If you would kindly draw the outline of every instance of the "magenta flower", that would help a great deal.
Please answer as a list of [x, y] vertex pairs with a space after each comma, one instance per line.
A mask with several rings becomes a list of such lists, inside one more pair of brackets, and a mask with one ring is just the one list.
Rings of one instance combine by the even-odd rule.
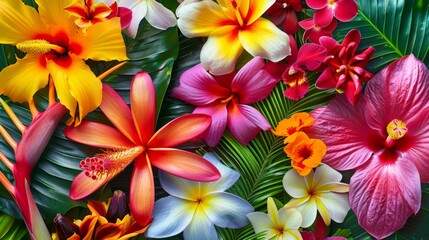
[[276, 2], [267, 10], [265, 14], [269, 16], [271, 21], [276, 25], [282, 25], [282, 30], [288, 34], [295, 34], [299, 29], [298, 21], [297, 12], [301, 11], [302, 7], [301, 0], [276, 0]]
[[323, 36], [332, 37], [332, 33], [335, 29], [337, 25], [337, 21], [335, 20], [331, 22], [328, 26], [322, 27], [316, 24], [313, 18], [309, 18], [298, 23], [305, 31], [303, 37], [303, 42], [306, 42], [309, 38], [311, 42], [319, 44], [319, 39]]
[[349, 104], [344, 96], [339, 96], [326, 106], [315, 109], [311, 114], [316, 119], [313, 128], [315, 132], [313, 137], [322, 139], [327, 146], [327, 152], [324, 159], [325, 163], [338, 170], [356, 170], [350, 181], [349, 201], [352, 209], [355, 213], [361, 226], [369, 233], [378, 239], [385, 238], [402, 227], [410, 215], [418, 213], [421, 202], [421, 189], [420, 182], [429, 183], [429, 157], [426, 152], [429, 147], [429, 71], [421, 61], [410, 55], [394, 62], [380, 72], [367, 84], [365, 92], [361, 100], [354, 106]]
[[306, 0], [307, 5], [311, 8], [317, 10], [314, 14], [314, 19], [317, 25], [324, 27], [328, 26], [332, 21], [334, 17], [339, 20], [343, 22], [347, 22], [354, 18], [357, 14], [358, 10], [358, 6], [355, 0]]
[[268, 96], [278, 81], [264, 69], [265, 65], [263, 58], [257, 57], [250, 61], [236, 73], [234, 72], [228, 75], [216, 76], [210, 74], [199, 64], [183, 73], [180, 78], [180, 85], [173, 90], [173, 96], [178, 98], [186, 102], [197, 106], [193, 113], [202, 113], [212, 116], [212, 123], [209, 130], [205, 136], [206, 142], [211, 146], [215, 146], [219, 141], [223, 133], [227, 126], [231, 133], [241, 144], [246, 145], [258, 134], [261, 129], [266, 131], [271, 128], [269, 124], [260, 112], [247, 104], [255, 103], [262, 100]]
[[327, 37], [323, 37], [319, 40], [321, 45], [326, 48], [328, 57], [324, 61], [328, 65], [316, 81], [316, 87], [320, 89], [326, 89], [335, 88], [340, 92], [344, 92], [347, 98], [352, 104], [356, 104], [358, 102], [362, 88], [362, 82], [367, 82], [373, 75], [364, 69], [371, 57], [375, 49], [373, 47], [369, 47], [361, 53], [356, 54], [356, 51], [360, 42], [361, 38], [360, 32], [355, 29], [348, 32], [341, 44], [337, 43], [333, 38]]

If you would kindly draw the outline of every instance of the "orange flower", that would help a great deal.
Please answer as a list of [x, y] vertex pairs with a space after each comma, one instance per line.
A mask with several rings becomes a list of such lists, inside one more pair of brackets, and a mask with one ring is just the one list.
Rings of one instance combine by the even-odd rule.
[[300, 131], [301, 131], [302, 128], [311, 126], [313, 124], [314, 120], [312, 116], [309, 113], [305, 112], [299, 112], [301, 113], [297, 113], [293, 114], [290, 118], [283, 119], [272, 132], [277, 136], [281, 136], [286, 137], [285, 142], [285, 144], [292, 141], [291, 139], [294, 134]]
[[308, 175], [313, 168], [317, 167], [320, 163], [326, 152], [326, 146], [322, 140], [318, 139], [311, 139], [303, 132], [296, 132], [293, 138], [288, 137], [286, 140], [292, 140], [284, 147], [284, 151], [291, 160], [291, 164], [293, 168], [297, 171], [299, 175], [304, 176]]
[[81, 1], [74, 2], [65, 8], [63, 9], [73, 16], [78, 17], [75, 21], [76, 25], [81, 28], [88, 27], [92, 25], [106, 20], [106, 17], [109, 16], [112, 10], [105, 2], [94, 3], [94, 0], [84, 0], [83, 2]]

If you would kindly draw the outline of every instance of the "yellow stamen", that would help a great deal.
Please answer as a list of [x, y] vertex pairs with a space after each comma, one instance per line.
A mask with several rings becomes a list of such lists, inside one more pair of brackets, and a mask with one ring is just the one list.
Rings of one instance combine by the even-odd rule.
[[387, 126], [387, 132], [390, 138], [394, 139], [395, 140], [402, 138], [406, 133], [409, 130], [406, 128], [406, 124], [402, 121], [397, 119], [393, 119]]
[[24, 52], [26, 53], [30, 53], [41, 54], [46, 53], [52, 50], [56, 51], [57, 53], [61, 54], [65, 53], [66, 49], [60, 46], [53, 44], [52, 44], [45, 40], [41, 40], [37, 39], [35, 40], [29, 40], [18, 43], [16, 46], [19, 50]]
[[9, 106], [4, 100], [0, 98], [0, 102], [3, 108], [10, 118], [14, 124], [22, 134], [26, 127], [18, 118]]
[[233, 99], [234, 95], [233, 93], [231, 96], [226, 99], [222, 100], [221, 99], [221, 103], [226, 103]]

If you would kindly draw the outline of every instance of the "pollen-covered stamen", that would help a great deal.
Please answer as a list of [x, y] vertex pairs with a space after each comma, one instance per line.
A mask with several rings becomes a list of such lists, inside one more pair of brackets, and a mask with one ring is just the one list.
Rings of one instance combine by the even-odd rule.
[[101, 154], [97, 154], [93, 157], [88, 157], [80, 162], [80, 168], [84, 170], [86, 176], [94, 180], [98, 180], [104, 176], [115, 175], [121, 171], [126, 167], [139, 155], [144, 151], [144, 147], [139, 146], [137, 147], [129, 148], [124, 150], [108, 151]]
[[386, 129], [387, 131], [388, 136], [385, 142], [386, 147], [390, 147], [393, 146], [394, 142], [394, 140], [397, 140], [401, 138], [405, 135], [408, 130], [405, 123], [403, 121], [396, 119], [394, 119], [388, 124]]
[[19, 50], [23, 52], [28, 53], [42, 54], [47, 53], [52, 50], [56, 51], [59, 55], [65, 53], [66, 49], [60, 46], [53, 44], [52, 44], [45, 40], [41, 39], [36, 39], [34, 40], [29, 40], [18, 43], [16, 46]]

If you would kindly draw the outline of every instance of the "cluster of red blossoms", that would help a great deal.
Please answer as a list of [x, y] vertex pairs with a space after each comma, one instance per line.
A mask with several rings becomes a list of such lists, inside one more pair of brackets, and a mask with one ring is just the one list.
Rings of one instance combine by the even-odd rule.
[[[335, 88], [339, 92], [345, 94], [350, 103], [356, 104], [359, 99], [362, 88], [362, 83], [367, 82], [373, 75], [364, 69], [374, 52], [374, 48], [370, 47], [360, 53], [356, 53], [361, 40], [361, 36], [358, 30], [351, 30], [345, 37], [341, 44], [332, 38], [332, 33], [337, 26], [337, 20], [344, 22], [349, 21], [357, 15], [358, 7], [355, 0], [306, 0], [307, 6], [315, 11], [302, 11], [304, 9], [300, 0], [277, 0], [266, 13], [276, 25], [281, 25], [282, 29], [289, 35], [290, 40], [291, 54], [282, 61], [275, 64], [276, 68], [283, 69], [281, 73], [281, 78], [284, 84], [288, 87], [284, 93], [287, 98], [294, 100], [302, 99], [306, 94], [309, 88], [309, 83], [307, 82], [306, 71], [322, 72], [316, 82], [316, 87], [323, 90]], [[305, 30], [302, 40], [303, 43], [299, 48], [293, 34], [297, 34], [300, 26]], [[298, 22], [298, 15], [302, 12], [304, 16], [313, 12], [312, 18], [305, 19]]]

